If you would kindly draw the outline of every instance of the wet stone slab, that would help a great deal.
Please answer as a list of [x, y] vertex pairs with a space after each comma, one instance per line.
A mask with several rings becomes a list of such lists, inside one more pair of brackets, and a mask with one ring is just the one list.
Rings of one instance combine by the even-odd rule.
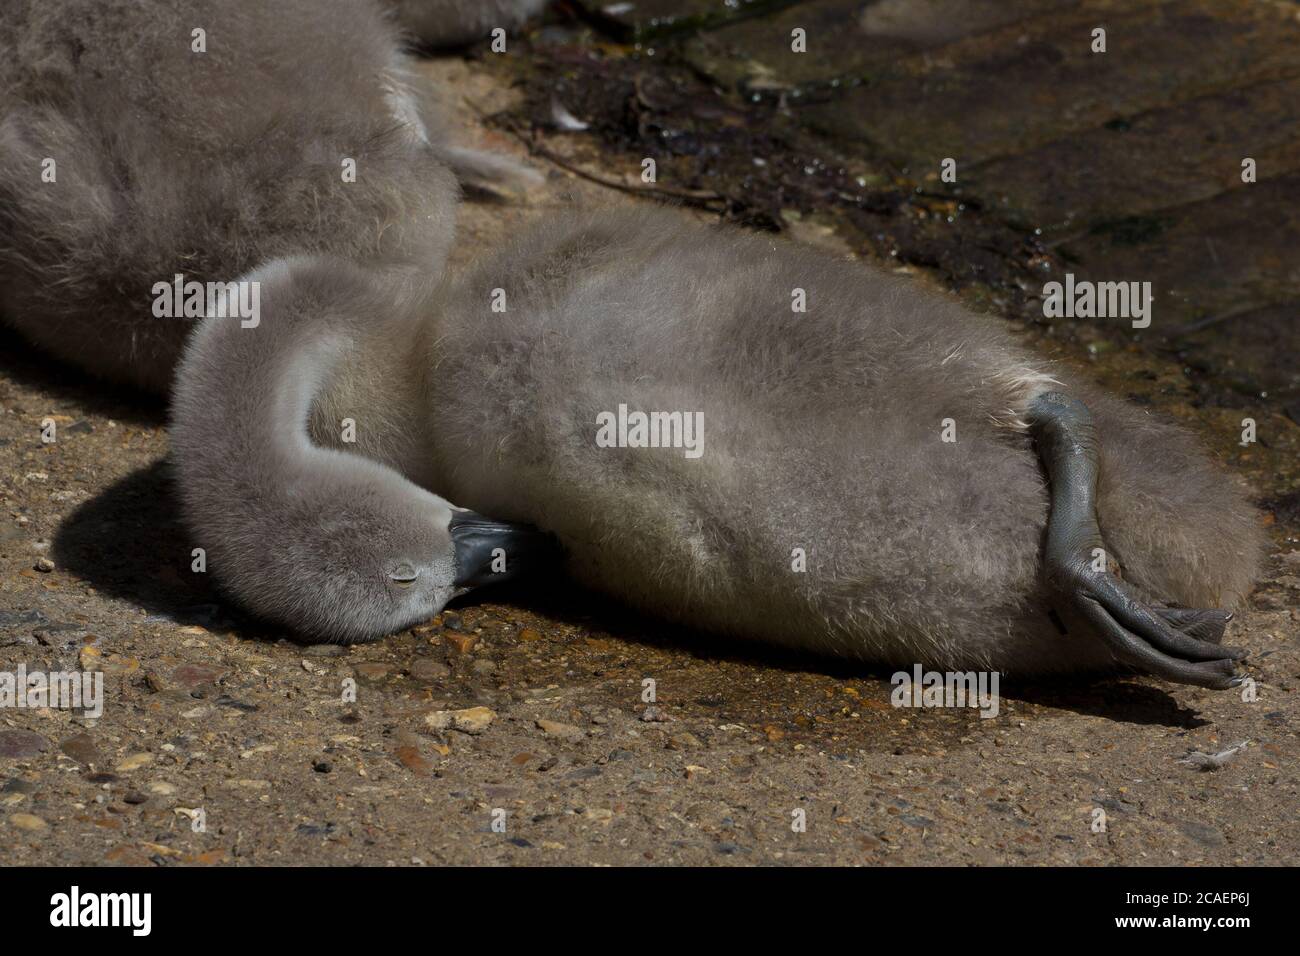
[[1098, 14], [1085, 6], [1065, 16], [1044, 16], [939, 47], [897, 62], [890, 77], [846, 91], [842, 97], [814, 105], [805, 112], [805, 120], [827, 135], [891, 156], [906, 168], [936, 168], [943, 157], [955, 157], [959, 167], [1033, 149], [1114, 120], [1185, 101], [1300, 73], [1300, 25], [1292, 12], [1273, 5], [1218, 0], [1147, 8], [1135, 3], [1127, 13], [1106, 16], [1107, 53], [1092, 53], [1091, 45]]
[[791, 5], [797, 0], [608, 0], [581, 0], [577, 5], [588, 19], [596, 23], [600, 28], [621, 40], [649, 40], [687, 31], [707, 29], [728, 23], [739, 18], [758, 15]]
[[1177, 336], [1207, 320], [1228, 321], [1226, 317], [1277, 304], [1300, 301], [1300, 211], [1294, 201], [1300, 194], [1300, 172], [1258, 183], [1159, 215], [1116, 220], [1059, 249], [1077, 275], [1098, 280], [1151, 281], [1155, 300], [1151, 334], [1162, 337]]
[[1198, 371], [1210, 372], [1242, 396], [1267, 396], [1284, 405], [1286, 415], [1300, 425], [1300, 364], [1295, 360], [1300, 354], [1300, 299], [1241, 312], [1208, 316], [1191, 324], [1175, 341]]
[[[1074, 340], [1172, 347], [1203, 384], [1223, 377], [1201, 397], [1293, 395], [1294, 374], [1287, 356], [1295, 284], [1284, 262], [1295, 228], [1277, 179], [1300, 169], [1300, 11], [1275, 4], [1090, 0], [1045, 4], [1027, 0], [992, 5], [975, 0], [816, 0], [708, 29], [687, 31], [656, 41], [657, 52], [575, 44], [534, 49], [529, 126], [546, 129], [553, 94], [591, 126], [583, 135], [547, 139], [588, 166], [605, 167], [613, 150], [630, 170], [642, 155], [658, 159], [661, 186], [720, 197], [706, 207], [749, 225], [796, 234], [806, 222], [835, 229], [849, 247], [938, 273], [949, 286], [990, 290], [975, 306], [1043, 321], [1036, 298], [1045, 281], [1071, 273], [1098, 281], [1151, 281], [1156, 299], [1153, 328], [1135, 331], [1126, 320], [1071, 320]], [[957, 184], [939, 181], [939, 158], [958, 158]], [[1107, 54], [1091, 53], [1091, 31], [1099, 23], [1107, 28]], [[806, 29], [810, 53], [790, 52], [790, 32]], [[1241, 159], [1255, 159], [1260, 183], [1241, 182]]]
[[976, 194], [1028, 226], [1050, 233], [1085, 229], [1101, 221], [1156, 212], [1243, 186], [1242, 162], [1247, 156], [1255, 160], [1257, 178], [1273, 177], [1300, 169], [1300, 78], [1292, 78], [1202, 98], [1127, 119], [1118, 118], [1099, 127], [1060, 139], [1036, 149], [970, 167], [958, 176], [962, 191]]
[[[864, 5], [861, 0], [816, 0], [757, 19], [750, 19], [692, 37], [685, 45], [683, 53], [692, 66], [726, 86], [738, 89], [796, 89], [807, 85], [866, 80], [908, 55], [1050, 10], [1068, 9], [1078, 4], [1042, 0], [888, 0]], [[806, 53], [793, 50], [793, 30], [804, 29]]]

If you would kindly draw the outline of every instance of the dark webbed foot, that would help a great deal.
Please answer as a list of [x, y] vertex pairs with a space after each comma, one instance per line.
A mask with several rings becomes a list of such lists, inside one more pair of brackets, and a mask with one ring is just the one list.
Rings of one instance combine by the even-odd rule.
[[1223, 611], [1163, 607], [1147, 601], [1134, 588], [1106, 571], [1104, 544], [1096, 516], [1098, 444], [1089, 409], [1080, 402], [1057, 392], [1039, 395], [1029, 406], [1029, 424], [1049, 479], [1051, 502], [1044, 561], [1049, 582], [1076, 610], [1094, 626], [1117, 659], [1149, 674], [1176, 682], [1221, 689], [1240, 684], [1234, 662], [1246, 656], [1244, 651], [1219, 645], [1229, 614]]

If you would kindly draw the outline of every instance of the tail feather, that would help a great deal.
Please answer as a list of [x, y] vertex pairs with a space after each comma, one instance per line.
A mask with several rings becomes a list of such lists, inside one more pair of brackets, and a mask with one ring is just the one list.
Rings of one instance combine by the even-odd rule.
[[1242, 489], [1220, 470], [1188, 434], [1136, 407], [1102, 394], [1087, 396], [1102, 438], [1098, 507], [1102, 534], [1123, 575], [1156, 596], [1185, 606], [1231, 608], [1241, 604], [1258, 578], [1267, 541], [1258, 513]]

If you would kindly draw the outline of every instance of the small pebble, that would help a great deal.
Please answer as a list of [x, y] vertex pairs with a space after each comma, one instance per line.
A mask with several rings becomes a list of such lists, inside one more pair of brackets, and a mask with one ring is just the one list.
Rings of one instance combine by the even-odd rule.
[[30, 731], [15, 729], [0, 730], [0, 757], [18, 759], [33, 758], [49, 749], [50, 741], [40, 734]]
[[131, 772], [142, 768], [153, 762], [154, 758], [152, 754], [148, 753], [136, 753], [125, 758], [114, 767], [116, 772], [121, 773]]
[[303, 654], [309, 657], [335, 657], [344, 656], [348, 650], [344, 645], [334, 644], [320, 644], [318, 645], [311, 645], [303, 648]]
[[496, 713], [487, 707], [480, 706], [461, 710], [439, 711], [425, 715], [424, 721], [427, 726], [438, 731], [453, 729], [468, 734], [479, 734], [484, 732], [496, 718]]
[[468, 654], [473, 648], [478, 641], [478, 636], [473, 634], [453, 633], [446, 635], [447, 643], [453, 650], [460, 654]]
[[585, 732], [580, 728], [570, 724], [544, 719], [538, 719], [535, 724], [548, 736], [567, 740], [578, 741], [585, 737]]
[[450, 676], [451, 670], [445, 663], [429, 658], [418, 658], [411, 663], [409, 670], [410, 676], [418, 680], [431, 681], [440, 681]]
[[91, 737], [87, 734], [82, 733], [71, 736], [60, 742], [60, 751], [84, 765], [97, 764], [101, 762], [101, 757]]

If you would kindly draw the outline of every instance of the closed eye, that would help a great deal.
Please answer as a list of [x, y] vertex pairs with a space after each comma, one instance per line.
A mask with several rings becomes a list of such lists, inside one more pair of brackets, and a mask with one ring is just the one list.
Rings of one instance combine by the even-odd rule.
[[408, 563], [404, 563], [399, 565], [390, 572], [389, 578], [392, 583], [401, 588], [407, 588], [411, 587], [419, 576], [419, 570]]

